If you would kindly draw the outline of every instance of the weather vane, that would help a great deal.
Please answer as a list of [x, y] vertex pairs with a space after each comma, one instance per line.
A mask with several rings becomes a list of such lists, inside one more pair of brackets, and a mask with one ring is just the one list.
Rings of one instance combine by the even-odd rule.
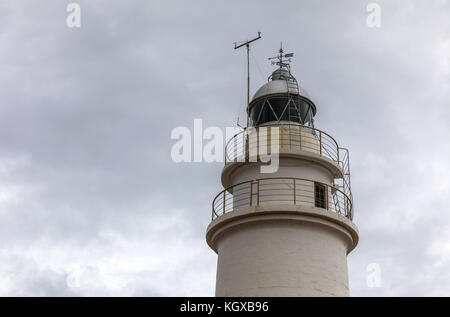
[[[291, 62], [291, 59], [290, 58], [294, 56], [294, 53], [290, 53], [284, 54], [283, 55], [284, 51], [282, 47], [282, 41], [281, 43], [279, 53], [277, 56], [268, 58], [268, 60], [272, 60], [271, 64], [280, 66], [280, 68], [285, 67], [289, 69], [290, 71], [290, 65], [287, 63]], [[277, 59], [279, 61], [273, 61]]]

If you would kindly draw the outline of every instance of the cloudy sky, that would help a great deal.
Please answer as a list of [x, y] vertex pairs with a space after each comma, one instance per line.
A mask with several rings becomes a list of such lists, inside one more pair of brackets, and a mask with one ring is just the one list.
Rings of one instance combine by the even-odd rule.
[[[232, 42], [249, 38], [261, 30], [263, 38], [254, 44], [252, 52], [252, 92], [265, 81], [273, 68], [265, 58], [275, 55], [281, 40], [287, 50], [295, 53], [291, 70], [317, 105], [316, 127], [325, 130], [351, 151], [352, 187], [355, 203], [355, 222], [360, 230], [360, 244], [349, 257], [350, 292], [352, 296], [450, 295], [450, 124], [450, 1], [377, 1], [381, 8], [381, 28], [369, 28], [366, 23], [368, 1], [243, 1], [141, 1], [81, 0], [81, 28], [68, 28], [66, 22], [68, 1], [54, 0], [29, 1], [1, 0], [0, 11], [0, 296], [34, 295], [213, 296], [217, 255], [205, 243], [205, 230], [210, 220], [212, 197], [222, 189], [220, 181], [221, 163], [174, 163], [171, 159], [171, 130], [179, 125], [192, 128], [194, 118], [202, 118], [205, 126], [227, 127], [245, 121], [246, 82], [244, 50], [234, 51]], [[381, 288], [368, 288], [366, 268], [373, 262], [381, 268]]]

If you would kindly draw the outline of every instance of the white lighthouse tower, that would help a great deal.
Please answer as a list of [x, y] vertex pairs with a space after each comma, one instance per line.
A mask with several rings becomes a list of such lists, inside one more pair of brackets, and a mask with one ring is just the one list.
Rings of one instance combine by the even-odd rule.
[[[293, 54], [285, 54], [281, 48], [273, 63], [278, 67], [254, 95], [248, 106], [249, 124], [244, 131], [234, 136], [227, 144], [225, 150], [225, 163], [221, 177], [224, 190], [215, 197], [212, 204], [212, 220], [207, 229], [206, 239], [208, 244], [218, 255], [216, 287], [216, 296], [349, 296], [347, 265], [347, 256], [358, 244], [358, 229], [352, 221], [353, 213], [348, 150], [340, 146], [332, 136], [314, 126], [314, 117], [317, 111], [316, 106], [304, 89], [300, 87], [291, 72], [288, 58]], [[279, 169], [274, 173], [261, 173], [261, 165], [268, 164], [256, 159], [252, 153], [263, 144], [271, 144], [270, 151], [279, 152]]]

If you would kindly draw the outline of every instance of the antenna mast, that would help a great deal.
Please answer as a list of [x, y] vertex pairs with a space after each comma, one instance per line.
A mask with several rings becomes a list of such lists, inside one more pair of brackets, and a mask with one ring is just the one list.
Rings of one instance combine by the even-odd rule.
[[235, 47], [234, 48], [235, 50], [241, 47], [246, 46], [247, 50], [247, 69], [248, 73], [247, 80], [247, 129], [249, 125], [249, 114], [250, 94], [250, 72], [249, 53], [250, 48], [249, 44], [261, 38], [261, 32], [258, 32], [258, 36], [256, 38], [244, 42], [234, 43]]

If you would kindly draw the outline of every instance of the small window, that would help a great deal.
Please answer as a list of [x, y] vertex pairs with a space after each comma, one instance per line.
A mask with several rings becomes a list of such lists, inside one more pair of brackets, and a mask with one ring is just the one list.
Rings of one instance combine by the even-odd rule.
[[315, 195], [315, 207], [327, 209], [327, 189], [325, 185], [320, 183], [315, 182], [315, 191], [314, 189]]

